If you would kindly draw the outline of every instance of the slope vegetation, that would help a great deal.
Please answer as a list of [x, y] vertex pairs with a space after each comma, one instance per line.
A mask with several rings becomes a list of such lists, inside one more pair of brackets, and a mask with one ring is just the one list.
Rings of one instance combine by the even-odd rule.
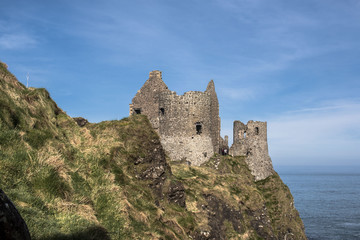
[[294, 207], [290, 191], [277, 174], [259, 182], [255, 182], [243, 158], [215, 156], [201, 167], [194, 167], [178, 162], [172, 162], [166, 156], [158, 137], [145, 116], [136, 116], [117, 121], [108, 121], [92, 124], [82, 120], [80, 125], [57, 106], [45, 89], [26, 88], [8, 71], [6, 65], [1, 62], [0, 67], [0, 187], [13, 202], [27, 223], [32, 239], [306, 239], [302, 222], [297, 211]]

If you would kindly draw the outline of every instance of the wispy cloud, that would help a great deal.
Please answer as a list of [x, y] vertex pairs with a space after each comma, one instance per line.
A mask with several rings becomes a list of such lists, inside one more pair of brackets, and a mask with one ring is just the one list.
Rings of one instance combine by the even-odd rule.
[[[251, 46], [249, 50], [245, 49], [243, 54], [234, 57], [233, 61], [235, 66], [234, 69], [228, 69], [229, 72], [239, 72], [238, 76], [250, 78], [259, 74], [259, 73], [278, 72], [285, 70], [297, 63], [300, 60], [311, 59], [334, 52], [346, 49], [352, 49], [354, 45], [358, 46], [358, 41], [350, 40], [353, 38], [342, 39], [340, 34], [331, 38], [328, 33], [334, 31], [334, 24], [329, 24], [329, 20], [336, 19], [343, 20], [342, 27], [337, 20], [336, 20], [338, 29], [344, 28], [348, 28], [348, 20], [353, 17], [358, 19], [356, 25], [360, 20], [357, 13], [346, 11], [344, 6], [352, 4], [339, 4], [334, 1], [329, 5], [324, 8], [322, 4], [308, 3], [314, 7], [299, 11], [298, 7], [304, 8], [303, 4], [281, 0], [270, 1], [228, 0], [215, 0], [216, 4], [230, 15], [237, 24], [238, 28], [233, 30], [238, 31], [241, 36], [238, 41], [245, 46]], [[334, 14], [338, 18], [330, 17], [329, 13]]]
[[293, 162], [299, 163], [299, 161], [309, 164], [317, 164], [330, 163], [334, 162], [347, 164], [351, 163], [360, 164], [360, 130], [359, 126], [360, 120], [360, 102], [356, 101], [348, 101], [345, 105], [343, 101], [335, 101], [327, 106], [302, 109], [285, 113], [269, 120], [268, 129], [269, 127], [269, 134], [270, 150], [274, 161], [283, 164], [290, 164]]
[[326, 112], [339, 110], [339, 111], [348, 109], [348, 110], [352, 111], [352, 109], [357, 109], [358, 107], [358, 103], [356, 102], [346, 102], [346, 100], [340, 100], [342, 101], [338, 101], [330, 103], [330, 105], [328, 105], [317, 107], [305, 108], [297, 110], [288, 111], [287, 114], [302, 113], [309, 113], [307, 114], [313, 113]]
[[254, 99], [256, 97], [254, 92], [252, 89], [248, 88], [232, 88], [220, 87], [219, 92], [222, 96], [224, 98], [229, 98], [233, 100], [245, 101]]
[[0, 36], [0, 48], [12, 50], [17, 49], [31, 48], [37, 45], [38, 42], [35, 37], [25, 33], [7, 33]]

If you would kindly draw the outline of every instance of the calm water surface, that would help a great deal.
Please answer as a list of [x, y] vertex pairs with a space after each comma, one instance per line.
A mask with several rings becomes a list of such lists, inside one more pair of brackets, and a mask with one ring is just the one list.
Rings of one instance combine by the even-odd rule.
[[296, 166], [279, 166], [274, 168], [279, 174], [284, 183], [288, 185], [295, 200], [295, 205], [304, 223], [307, 236], [310, 240], [325, 239], [337, 239], [345, 240], [360, 239], [360, 166], [340, 166], [323, 167], [305, 166], [298, 167]]

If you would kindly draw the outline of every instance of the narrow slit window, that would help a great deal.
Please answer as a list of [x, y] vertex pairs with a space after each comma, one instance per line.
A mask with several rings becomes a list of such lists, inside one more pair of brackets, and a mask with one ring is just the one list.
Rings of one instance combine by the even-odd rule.
[[164, 108], [160, 108], [160, 112], [162, 116], [163, 115], [165, 114], [165, 109]]
[[202, 127], [201, 123], [196, 123], [196, 133], [200, 135], [202, 132]]
[[243, 137], [246, 138], [246, 131], [244, 131], [244, 133]]
[[257, 127], [255, 127], [255, 135], [259, 135], [259, 128]]

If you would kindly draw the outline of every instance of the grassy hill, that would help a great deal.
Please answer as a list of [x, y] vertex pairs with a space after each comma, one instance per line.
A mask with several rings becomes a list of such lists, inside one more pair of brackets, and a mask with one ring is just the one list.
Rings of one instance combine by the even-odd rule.
[[260, 182], [255, 182], [245, 162], [243, 157], [215, 156], [201, 167], [194, 167], [178, 162], [171, 162], [165, 154], [158, 137], [145, 116], [138, 115], [117, 121], [107, 121], [96, 124], [88, 123], [81, 127], [56, 104], [45, 89], [25, 88], [7, 69], [7, 65], [0, 63], [0, 187], [15, 204], [28, 226], [32, 239], [306, 239], [302, 222], [293, 204], [293, 199], [288, 188], [276, 174]]

